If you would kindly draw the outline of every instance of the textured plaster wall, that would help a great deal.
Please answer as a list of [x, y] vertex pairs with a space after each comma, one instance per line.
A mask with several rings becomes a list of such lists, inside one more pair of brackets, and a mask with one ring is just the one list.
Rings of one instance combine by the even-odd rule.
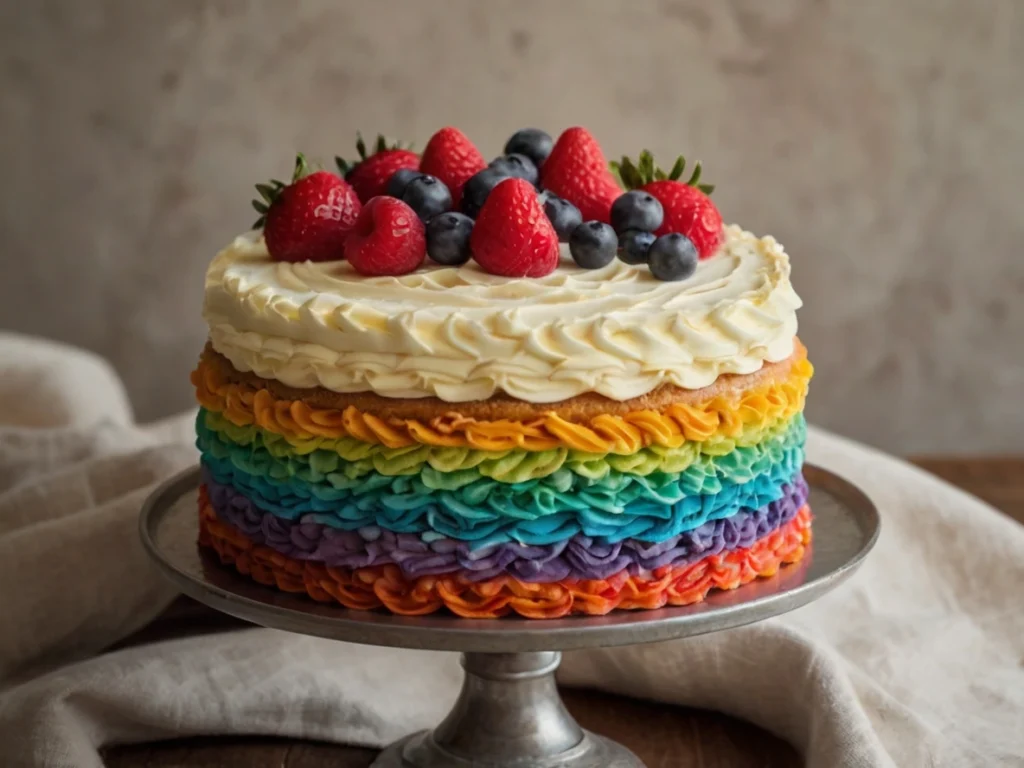
[[783, 0], [647, 1], [242, 2], [0, 1], [0, 162], [5, 178], [0, 205], [0, 327], [42, 334], [86, 346], [109, 357], [125, 377], [141, 418], [166, 414], [191, 402], [187, 375], [205, 335], [199, 314], [202, 270], [216, 249], [249, 224], [251, 183], [288, 170], [295, 148], [325, 157], [349, 148], [356, 128], [424, 142], [441, 124], [457, 124], [493, 155], [514, 127], [591, 126], [610, 155], [648, 147], [665, 159], [680, 151], [704, 160], [725, 218], [777, 236], [792, 253], [797, 288], [806, 300], [800, 327], [818, 368], [809, 411], [815, 422], [894, 451], [1024, 450], [1024, 248], [1021, 190], [1024, 174], [1024, 4], [1017, 0]]

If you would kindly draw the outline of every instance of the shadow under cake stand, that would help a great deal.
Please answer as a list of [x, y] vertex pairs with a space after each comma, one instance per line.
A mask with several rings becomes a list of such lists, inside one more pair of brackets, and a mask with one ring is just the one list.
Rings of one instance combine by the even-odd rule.
[[141, 512], [140, 533], [143, 545], [165, 575], [185, 594], [224, 613], [262, 625], [297, 633], [371, 645], [463, 652], [465, 675], [461, 693], [451, 712], [435, 730], [413, 734], [384, 749], [371, 768], [643, 768], [642, 762], [622, 745], [581, 729], [562, 704], [554, 678], [562, 650], [654, 642], [705, 634], [754, 622], [801, 607], [839, 585], [855, 571], [877, 539], [880, 525], [878, 512], [864, 493], [847, 481], [822, 468], [806, 465], [803, 472], [810, 487], [810, 503], [814, 516], [813, 541], [800, 563], [783, 567], [776, 575], [730, 591], [713, 591], [702, 603], [650, 611], [615, 611], [606, 616], [535, 620], [508, 617], [495, 620], [471, 620], [444, 614], [416, 617], [399, 616], [377, 611], [355, 611], [267, 588], [220, 564], [216, 557], [197, 547], [196, 491], [200, 483], [199, 468], [190, 469], [167, 481], [148, 498]]

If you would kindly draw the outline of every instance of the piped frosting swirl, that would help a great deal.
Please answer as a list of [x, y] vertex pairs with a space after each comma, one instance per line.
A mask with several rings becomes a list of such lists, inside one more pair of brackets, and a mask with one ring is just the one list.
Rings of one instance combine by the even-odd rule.
[[616, 261], [602, 269], [586, 271], [564, 258], [558, 270], [544, 278], [511, 280], [488, 275], [471, 263], [458, 268], [432, 267], [398, 277], [359, 277], [346, 262], [288, 263], [271, 261], [262, 241], [251, 236], [240, 237], [216, 257], [207, 273], [204, 308], [212, 345], [237, 368], [296, 387], [320, 386], [338, 392], [373, 392], [386, 397], [412, 398], [434, 396], [453, 403], [487, 398], [499, 391], [528, 402], [554, 402], [592, 391], [616, 400], [628, 400], [667, 384], [694, 390], [708, 385], [723, 373], [747, 374], [793, 353], [799, 300], [789, 281], [789, 259], [778, 242], [729, 226], [720, 253], [700, 263], [694, 276], [684, 283], [658, 282], [646, 269]]
[[470, 581], [482, 581], [506, 573], [526, 582], [550, 582], [565, 579], [606, 579], [626, 569], [632, 575], [649, 573], [664, 566], [679, 566], [722, 551], [750, 547], [759, 539], [791, 520], [807, 501], [808, 487], [799, 474], [792, 483], [784, 487], [780, 498], [756, 510], [743, 508], [731, 517], [712, 521], [656, 544], [632, 539], [612, 542], [581, 535], [540, 547], [508, 542], [475, 549], [463, 541], [437, 536], [396, 533], [377, 527], [347, 531], [315, 523], [288, 520], [258, 509], [250, 500], [226, 486], [217, 485], [206, 487], [210, 503], [219, 518], [258, 543], [289, 557], [320, 562], [332, 568], [359, 568], [397, 564], [408, 578], [459, 572]]

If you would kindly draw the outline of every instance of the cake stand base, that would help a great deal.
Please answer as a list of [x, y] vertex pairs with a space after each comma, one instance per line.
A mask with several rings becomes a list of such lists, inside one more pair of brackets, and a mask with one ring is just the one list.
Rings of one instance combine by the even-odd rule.
[[603, 768], [644, 768], [642, 762], [622, 745], [582, 730], [563, 705], [553, 676], [562, 655], [557, 652], [528, 653], [468, 653], [463, 656], [463, 666], [466, 672], [461, 694], [449, 715], [433, 732], [424, 731], [405, 738], [387, 748], [372, 764], [372, 768]]

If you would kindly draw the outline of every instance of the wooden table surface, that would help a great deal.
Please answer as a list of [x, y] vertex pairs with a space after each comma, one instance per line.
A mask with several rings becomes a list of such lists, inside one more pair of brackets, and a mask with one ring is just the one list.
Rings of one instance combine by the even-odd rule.
[[[698, 768], [793, 768], [803, 764], [794, 748], [755, 726], [718, 713], [674, 707], [588, 691], [565, 689], [562, 694], [569, 709], [584, 727], [628, 745], [650, 768], [675, 768], [682, 765]], [[111, 768], [367, 768], [377, 750], [340, 745], [281, 739], [245, 737], [237, 738], [192, 738], [169, 742], [107, 749], [104, 757]], [[932, 459], [917, 459], [916, 464], [983, 499], [1024, 524], [1024, 458]], [[125, 643], [137, 644], [179, 635], [245, 625], [183, 598], [158, 621]]]

